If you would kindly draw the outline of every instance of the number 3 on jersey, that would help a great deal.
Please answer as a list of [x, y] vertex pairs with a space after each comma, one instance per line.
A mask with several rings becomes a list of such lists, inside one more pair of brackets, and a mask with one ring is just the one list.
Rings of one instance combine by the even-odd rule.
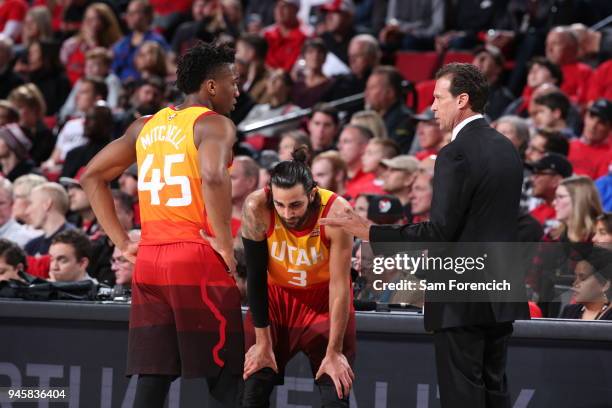
[[[180, 186], [181, 190], [181, 197], [168, 198], [164, 205], [171, 207], [178, 207], [191, 205], [192, 197], [189, 179], [187, 176], [172, 176], [172, 165], [184, 162], [185, 154], [164, 155], [163, 177], [162, 181], [161, 172], [158, 168], [151, 169], [154, 157], [154, 154], [148, 154], [145, 158], [139, 170], [138, 183], [138, 191], [149, 191], [151, 195], [151, 205], [160, 205], [160, 192], [166, 185], [170, 186], [175, 185]], [[149, 181], [145, 180], [150, 170], [151, 170], [151, 176]]]

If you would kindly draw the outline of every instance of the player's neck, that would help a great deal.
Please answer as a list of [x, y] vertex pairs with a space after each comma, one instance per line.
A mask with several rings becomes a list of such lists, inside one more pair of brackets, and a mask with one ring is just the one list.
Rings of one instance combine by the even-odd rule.
[[187, 95], [183, 103], [177, 106], [178, 111], [179, 110], [191, 107], [192, 106], [203, 106], [208, 108], [214, 110], [211, 101], [203, 99], [196, 94], [191, 94]]

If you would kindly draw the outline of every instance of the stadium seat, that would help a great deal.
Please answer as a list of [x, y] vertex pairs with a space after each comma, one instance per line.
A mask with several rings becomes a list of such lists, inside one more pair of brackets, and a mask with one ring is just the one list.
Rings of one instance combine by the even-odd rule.
[[411, 52], [403, 51], [397, 53], [396, 57], [395, 66], [405, 78], [413, 82], [418, 82], [431, 79], [439, 63], [439, 55], [435, 52]]
[[435, 86], [435, 80], [428, 80], [417, 83], [415, 87], [418, 95], [418, 101], [417, 110], [419, 113], [429, 107], [433, 102], [433, 93]]
[[467, 51], [447, 51], [443, 59], [443, 65], [450, 63], [456, 62], [461, 63], [471, 63], [474, 59], [474, 53]]
[[43, 255], [41, 256], [27, 256], [26, 259], [28, 265], [27, 272], [29, 274], [40, 278], [47, 279], [49, 278], [50, 260], [50, 255]]

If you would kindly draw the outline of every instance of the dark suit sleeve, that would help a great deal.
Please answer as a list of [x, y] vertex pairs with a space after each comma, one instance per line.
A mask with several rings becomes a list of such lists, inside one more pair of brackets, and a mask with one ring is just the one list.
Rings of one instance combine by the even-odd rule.
[[472, 193], [470, 188], [469, 169], [468, 163], [463, 153], [453, 146], [449, 145], [441, 151], [436, 161], [434, 172], [434, 181], [430, 221], [421, 223], [403, 226], [372, 226], [368, 235], [376, 253], [376, 242], [446, 242], [455, 241], [466, 217]]

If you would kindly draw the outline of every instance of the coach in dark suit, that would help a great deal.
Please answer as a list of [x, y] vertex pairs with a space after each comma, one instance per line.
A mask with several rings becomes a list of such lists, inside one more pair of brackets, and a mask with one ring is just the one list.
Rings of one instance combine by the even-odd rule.
[[[488, 85], [483, 75], [472, 64], [448, 64], [437, 73], [432, 110], [442, 131], [452, 131], [452, 141], [440, 151], [435, 162], [432, 203], [430, 221], [406, 226], [371, 226], [369, 222], [352, 213], [347, 213], [345, 218], [327, 219], [322, 223], [343, 227], [362, 239], [369, 239], [374, 249], [379, 242], [516, 242], [523, 169], [518, 153], [509, 140], [488, 125], [482, 115], [488, 94]], [[472, 408], [511, 407], [505, 372], [507, 348], [514, 320], [530, 318], [526, 302], [427, 302], [427, 292], [424, 311], [425, 328], [433, 332], [441, 403], [442, 407]]]

